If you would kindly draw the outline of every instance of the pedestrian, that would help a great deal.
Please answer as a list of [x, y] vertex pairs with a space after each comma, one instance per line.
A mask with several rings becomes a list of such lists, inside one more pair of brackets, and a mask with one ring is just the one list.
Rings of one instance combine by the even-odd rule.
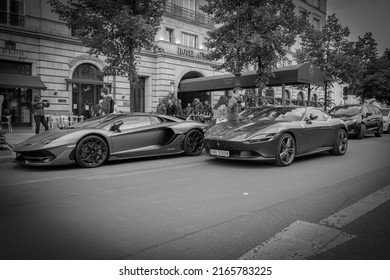
[[204, 104], [203, 114], [209, 116], [211, 116], [212, 118], [213, 112], [211, 105], [208, 103], [207, 99]]
[[204, 109], [203, 104], [201, 103], [199, 98], [195, 98], [194, 101], [194, 114], [197, 115], [201, 115], [203, 113]]
[[182, 103], [180, 99], [179, 100], [178, 98], [176, 107], [176, 111], [175, 115], [178, 116], [183, 116], [184, 114], [182, 106]]
[[95, 105], [92, 109], [92, 117], [97, 117], [101, 115], [102, 106], [103, 102], [103, 99], [100, 99], [98, 103], [98, 104]]
[[162, 98], [160, 98], [159, 97], [158, 102], [156, 109], [156, 113], [159, 114], [166, 114], [166, 108]]
[[193, 107], [192, 109], [191, 103], [188, 103], [186, 108], [184, 110], [184, 114], [186, 117], [190, 116], [193, 112]]
[[166, 109], [166, 113], [167, 115], [171, 115], [173, 116], [175, 114], [176, 110], [176, 106], [173, 102], [172, 99], [169, 99], [168, 101], [168, 105]]
[[228, 97], [224, 95], [221, 95], [217, 103], [214, 107], [213, 114], [213, 123], [217, 123], [224, 122], [227, 120], [226, 115], [227, 113]]
[[44, 110], [45, 107], [49, 107], [49, 103], [45, 101], [42, 101], [40, 96], [35, 96], [35, 97], [32, 103], [32, 112], [34, 116], [35, 126], [35, 134], [38, 134], [40, 129], [41, 122], [45, 129], [45, 131], [48, 131], [49, 129], [45, 115]]
[[113, 113], [116, 114], [121, 113], [121, 111], [120, 111], [116, 101], [114, 102], [114, 106]]
[[108, 94], [109, 90], [105, 87], [104, 86], [101, 90], [101, 95], [103, 99], [103, 102], [101, 111], [101, 115], [105, 115], [113, 112], [113, 106], [114, 108], [113, 100]]
[[239, 112], [238, 101], [237, 101], [240, 97], [242, 93], [242, 89], [239, 87], [235, 87], [233, 90], [233, 95], [229, 101], [227, 108], [227, 118], [228, 122], [234, 125], [235, 125], [239, 124], [239, 120], [238, 116]]

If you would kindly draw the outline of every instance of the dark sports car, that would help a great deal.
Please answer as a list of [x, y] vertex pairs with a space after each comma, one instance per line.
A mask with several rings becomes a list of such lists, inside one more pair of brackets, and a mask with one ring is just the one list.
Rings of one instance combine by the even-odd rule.
[[240, 121], [239, 125], [234, 125], [227, 122], [214, 125], [206, 132], [204, 142], [206, 154], [211, 157], [236, 160], [272, 161], [279, 166], [287, 166], [291, 164], [295, 157], [326, 151], [336, 155], [342, 155], [346, 153], [348, 144], [347, 127], [344, 121], [332, 117], [325, 112], [317, 108], [311, 107], [294, 107], [277, 106], [273, 107], [264, 107], [255, 109], [251, 108], [251, 112], [246, 114], [246, 118]]
[[59, 165], [76, 163], [83, 167], [98, 167], [107, 160], [122, 159], [184, 153], [191, 156], [199, 155], [203, 150], [203, 143], [204, 135], [207, 125], [196, 122], [184, 120], [170, 116], [141, 113], [131, 114], [110, 114], [105, 116], [89, 119], [66, 128], [46, 131], [30, 138], [15, 146], [14, 151], [16, 155], [15, 161], [20, 164], [41, 166], [46, 165]]

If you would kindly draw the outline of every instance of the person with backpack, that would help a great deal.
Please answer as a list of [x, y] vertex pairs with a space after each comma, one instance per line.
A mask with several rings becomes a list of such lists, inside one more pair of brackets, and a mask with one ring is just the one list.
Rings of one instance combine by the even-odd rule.
[[108, 89], [105, 87], [104, 86], [101, 90], [101, 95], [103, 99], [103, 102], [101, 110], [101, 115], [105, 115], [113, 112], [114, 110], [114, 101], [108, 94]]

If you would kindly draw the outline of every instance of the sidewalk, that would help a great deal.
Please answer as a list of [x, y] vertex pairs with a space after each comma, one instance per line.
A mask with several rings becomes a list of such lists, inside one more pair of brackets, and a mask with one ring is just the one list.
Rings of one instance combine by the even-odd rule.
[[[4, 128], [0, 130], [0, 132], [4, 132], [5, 134], [6, 139], [7, 143], [13, 145], [17, 144], [34, 135], [35, 135], [35, 133], [31, 128], [27, 128], [23, 127], [25, 128], [13, 128], [13, 132], [8, 131], [8, 129]], [[11, 151], [4, 150], [0, 150], [0, 163], [5, 162], [11, 162], [14, 160], [14, 156]]]

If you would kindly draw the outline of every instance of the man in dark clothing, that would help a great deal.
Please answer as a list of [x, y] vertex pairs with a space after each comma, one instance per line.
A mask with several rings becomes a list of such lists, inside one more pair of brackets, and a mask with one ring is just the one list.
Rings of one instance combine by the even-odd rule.
[[239, 120], [238, 116], [239, 112], [238, 101], [237, 101], [240, 97], [242, 93], [242, 89], [238, 87], [237, 87], [233, 89], [233, 95], [231, 99], [229, 101], [227, 108], [227, 118], [228, 122], [235, 125], [239, 123]]
[[101, 111], [101, 115], [103, 116], [107, 114], [112, 113], [111, 107], [111, 103], [112, 99], [108, 94], [108, 89], [104, 87], [101, 90], [101, 95], [103, 99], [103, 102]]
[[177, 105], [173, 104], [172, 100], [169, 99], [168, 101], [168, 105], [166, 109], [166, 114], [169, 115], [175, 115], [176, 111], [176, 106]]
[[32, 111], [34, 116], [35, 126], [35, 133], [38, 134], [40, 129], [41, 122], [45, 129], [45, 131], [49, 130], [49, 129], [45, 115], [44, 111], [44, 107], [49, 107], [49, 103], [47, 102], [41, 101], [41, 97], [39, 96], [35, 96], [34, 100], [32, 103]]

